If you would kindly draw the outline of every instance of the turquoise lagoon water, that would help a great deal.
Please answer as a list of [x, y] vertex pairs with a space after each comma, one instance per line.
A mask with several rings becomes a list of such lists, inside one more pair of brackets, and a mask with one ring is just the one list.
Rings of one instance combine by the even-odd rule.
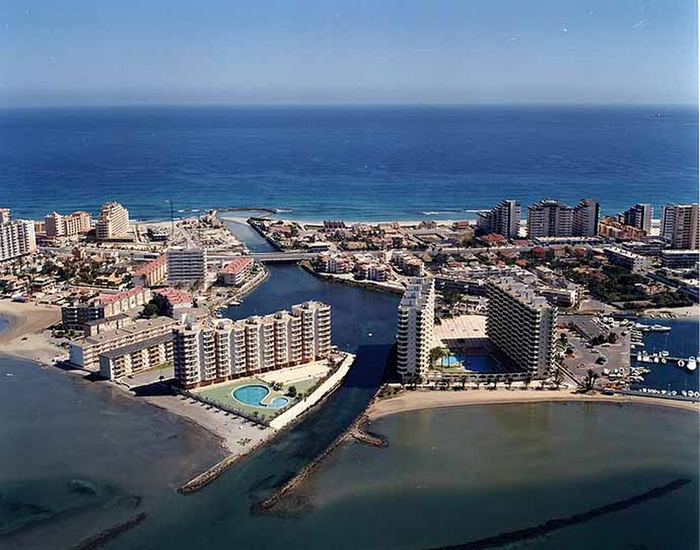
[[288, 398], [281, 396], [276, 397], [268, 403], [263, 403], [263, 401], [269, 394], [271, 390], [268, 386], [261, 384], [252, 384], [238, 387], [231, 392], [232, 397], [242, 403], [249, 406], [267, 408], [278, 408], [286, 406], [289, 402]]

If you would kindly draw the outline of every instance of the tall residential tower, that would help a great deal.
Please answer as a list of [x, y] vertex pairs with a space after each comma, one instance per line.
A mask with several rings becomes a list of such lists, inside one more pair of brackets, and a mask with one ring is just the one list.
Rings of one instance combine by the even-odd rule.
[[434, 340], [434, 309], [435, 299], [434, 280], [430, 278], [411, 278], [398, 307], [397, 348], [397, 370], [403, 381], [409, 381], [423, 374], [430, 367], [430, 353]]
[[550, 305], [545, 297], [537, 295], [531, 287], [513, 278], [505, 278], [489, 282], [487, 288], [488, 304], [486, 329], [488, 337], [507, 357], [515, 366], [531, 374], [533, 378], [545, 378], [554, 364], [556, 327], [558, 309], [554, 306]]

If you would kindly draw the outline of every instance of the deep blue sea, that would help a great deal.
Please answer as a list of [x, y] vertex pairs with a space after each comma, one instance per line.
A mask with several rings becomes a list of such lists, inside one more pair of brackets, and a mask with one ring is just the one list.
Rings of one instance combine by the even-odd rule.
[[54, 209], [62, 212], [83, 209], [96, 213], [103, 200], [114, 199], [122, 202], [136, 219], [168, 218], [170, 198], [181, 216], [203, 208], [264, 206], [293, 210], [289, 216], [304, 219], [362, 219], [473, 218], [475, 211], [489, 207], [504, 198], [519, 199], [524, 206], [547, 196], [574, 203], [586, 195], [599, 199], [605, 213], [615, 213], [636, 202], [698, 201], [698, 116], [695, 108], [643, 107], [626, 108], [576, 107], [180, 107], [0, 110], [0, 205], [11, 207], [17, 216], [39, 218]]

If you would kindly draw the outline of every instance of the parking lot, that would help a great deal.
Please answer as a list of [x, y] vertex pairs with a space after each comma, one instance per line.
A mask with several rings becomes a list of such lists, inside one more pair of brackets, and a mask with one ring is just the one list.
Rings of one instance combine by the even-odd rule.
[[[630, 364], [630, 334], [626, 329], [618, 327], [611, 330], [617, 334], [619, 340], [614, 344], [605, 343], [599, 346], [590, 347], [588, 340], [582, 337], [578, 332], [567, 329], [563, 331], [567, 336], [568, 348], [572, 350], [573, 354], [565, 355], [564, 364], [577, 378], [583, 378], [590, 368], [601, 376], [603, 369], [613, 370], [622, 368], [624, 373], [628, 373]], [[593, 335], [606, 334], [604, 330], [589, 317], [585, 319], [577, 319], [577, 326], [581, 327], [578, 322], [583, 322], [585, 332]], [[602, 364], [595, 363], [600, 357], [604, 357], [606, 361]]]

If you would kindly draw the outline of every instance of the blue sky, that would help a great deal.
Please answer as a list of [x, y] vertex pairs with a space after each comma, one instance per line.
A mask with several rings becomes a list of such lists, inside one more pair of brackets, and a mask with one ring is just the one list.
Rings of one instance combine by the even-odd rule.
[[5, 0], [0, 9], [0, 105], [319, 102], [360, 103], [691, 103], [697, 102], [697, 10], [695, 0], [532, 0], [387, 0], [337, 1], [292, 0], [284, 1], [78, 0]]

